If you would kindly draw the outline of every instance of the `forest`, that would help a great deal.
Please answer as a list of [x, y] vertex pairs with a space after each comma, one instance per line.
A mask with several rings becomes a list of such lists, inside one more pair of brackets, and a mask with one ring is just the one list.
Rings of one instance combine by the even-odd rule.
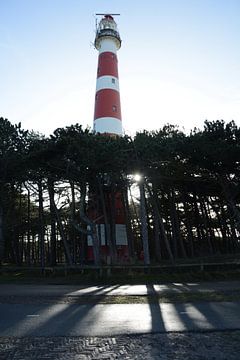
[[[57, 129], [48, 137], [22, 128], [21, 124], [13, 124], [6, 119], [0, 117], [0, 264], [9, 264], [44, 267], [65, 264], [69, 266], [84, 265], [91, 265], [99, 266], [107, 261], [111, 264], [160, 264], [164, 261], [174, 262], [178, 259], [196, 259], [200, 257], [238, 253], [240, 249], [240, 190], [239, 186], [240, 174], [240, 128], [232, 121], [226, 124], [223, 120], [205, 121], [203, 129], [193, 129], [188, 135], [173, 125], [167, 125], [156, 131], [142, 131], [133, 136], [112, 137], [93, 133], [89, 128], [84, 129], [78, 124]], [[118, 252], [114, 229], [115, 229], [114, 202], [117, 195], [121, 197], [126, 225], [128, 256], [124, 258], [118, 256]], [[106, 227], [106, 241], [109, 249], [108, 260], [102, 252], [99, 237], [98, 221], [91, 215], [91, 208], [101, 215]], [[88, 237], [92, 239], [94, 257], [91, 262], [88, 258]]]

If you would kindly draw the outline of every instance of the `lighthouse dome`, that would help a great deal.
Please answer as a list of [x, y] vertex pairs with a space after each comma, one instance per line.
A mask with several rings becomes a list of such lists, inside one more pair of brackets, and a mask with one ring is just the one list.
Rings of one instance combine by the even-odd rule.
[[117, 25], [112, 16], [110, 15], [105, 15], [103, 19], [102, 18], [99, 24], [100, 31], [101, 30], [106, 29], [110, 29], [118, 31], [117, 30]]
[[116, 22], [115, 22], [113, 17], [110, 15], [106, 14], [100, 21], [99, 23], [96, 31], [95, 46], [98, 50], [100, 47], [100, 43], [103, 38], [111, 38], [116, 44], [118, 50], [121, 46], [121, 39], [118, 31]]

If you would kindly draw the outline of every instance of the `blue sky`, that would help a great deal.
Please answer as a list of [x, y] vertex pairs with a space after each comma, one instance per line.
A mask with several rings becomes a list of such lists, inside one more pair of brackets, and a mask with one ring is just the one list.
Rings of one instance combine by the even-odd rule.
[[116, 12], [122, 14], [117, 19], [123, 45], [118, 54], [123, 123], [126, 133], [131, 134], [141, 129], [155, 130], [167, 123], [177, 124], [187, 130], [195, 126], [201, 127], [205, 119], [211, 120], [222, 119], [229, 121], [234, 119], [240, 127], [240, 48], [239, 44], [240, 24], [240, 0], [183, 0], [113, 1], [49, 0], [0, 0], [0, 115], [15, 123], [21, 121], [24, 128], [31, 129], [48, 134], [58, 127], [66, 126], [78, 122], [86, 126], [92, 126], [96, 78], [97, 52], [91, 44], [94, 40], [95, 12]]

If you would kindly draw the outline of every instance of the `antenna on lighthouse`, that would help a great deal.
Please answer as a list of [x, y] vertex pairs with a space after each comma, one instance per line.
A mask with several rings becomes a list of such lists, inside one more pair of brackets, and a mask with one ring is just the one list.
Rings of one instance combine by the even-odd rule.
[[115, 16], [120, 16], [120, 14], [118, 13], [97, 13], [94, 15], [99, 16], [108, 16], [106, 15]]

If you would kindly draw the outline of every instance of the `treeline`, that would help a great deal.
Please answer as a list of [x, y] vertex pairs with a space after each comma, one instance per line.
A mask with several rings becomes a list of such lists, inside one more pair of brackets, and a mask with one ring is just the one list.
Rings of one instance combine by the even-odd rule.
[[[137, 133], [134, 138], [126, 136], [116, 138], [92, 133], [89, 129], [84, 129], [78, 124], [56, 130], [48, 138], [22, 129], [20, 125], [13, 125], [7, 120], [0, 117], [0, 263], [6, 263], [34, 265], [79, 264], [86, 264], [88, 260], [88, 237], [91, 237], [94, 247], [94, 258], [95, 264], [103, 263], [106, 259], [101, 252], [97, 223], [89, 215], [89, 206], [93, 207], [97, 213], [103, 213], [105, 224], [114, 230], [114, 199], [117, 193], [121, 195], [126, 221], [129, 258], [124, 260], [133, 263], [142, 262], [140, 254], [144, 253], [143, 260], [147, 263], [160, 263], [164, 260], [174, 261], [179, 258], [192, 258], [209, 255], [234, 253], [240, 250], [240, 213], [239, 208], [240, 196], [240, 130], [234, 122], [227, 123], [223, 121], [205, 122], [203, 130], [195, 129], [188, 135], [180, 131], [174, 126], [168, 125], [157, 131]], [[123, 261], [117, 254], [114, 232], [109, 232], [108, 244], [111, 264]], [[106, 211], [105, 206], [107, 197], [113, 199], [111, 208]], [[136, 184], [134, 174], [141, 174], [141, 180]]]

